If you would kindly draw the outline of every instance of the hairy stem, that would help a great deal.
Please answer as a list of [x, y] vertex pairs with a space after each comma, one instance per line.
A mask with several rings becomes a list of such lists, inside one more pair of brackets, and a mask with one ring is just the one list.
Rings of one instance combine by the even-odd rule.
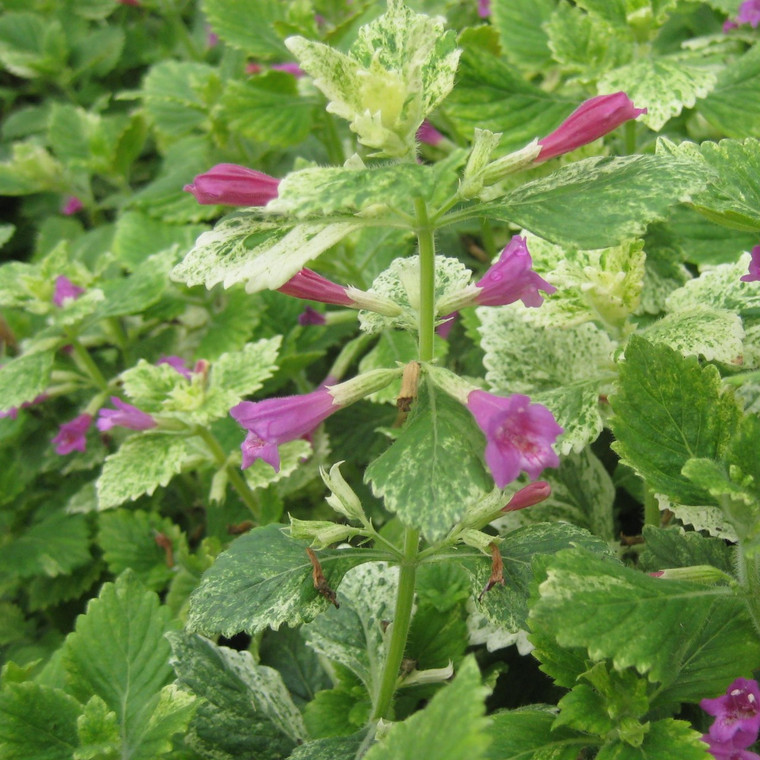
[[419, 359], [423, 362], [431, 361], [433, 357], [435, 310], [435, 245], [433, 228], [429, 221], [427, 207], [423, 198], [417, 198], [414, 202], [415, 207], [420, 265], [419, 310]]

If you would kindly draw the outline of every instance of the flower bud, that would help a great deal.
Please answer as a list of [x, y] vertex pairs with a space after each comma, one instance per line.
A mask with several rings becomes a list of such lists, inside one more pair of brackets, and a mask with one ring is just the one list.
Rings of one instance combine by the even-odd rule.
[[319, 470], [324, 483], [332, 492], [326, 499], [327, 503], [336, 511], [350, 520], [355, 520], [365, 523], [366, 519], [359, 498], [344, 479], [340, 471], [341, 461], [330, 467], [329, 475], [322, 465]]
[[327, 521], [315, 521], [301, 520], [290, 516], [290, 523], [291, 536], [296, 539], [311, 541], [312, 546], [318, 549], [325, 548], [333, 544], [344, 541], [356, 535], [361, 530], [349, 526]]
[[522, 488], [515, 493], [502, 511], [507, 512], [514, 511], [535, 505], [547, 499], [551, 494], [551, 486], [545, 481], [536, 481]]

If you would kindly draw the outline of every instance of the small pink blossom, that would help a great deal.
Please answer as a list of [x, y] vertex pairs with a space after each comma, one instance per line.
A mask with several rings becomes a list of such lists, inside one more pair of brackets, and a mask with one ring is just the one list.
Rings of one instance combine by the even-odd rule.
[[278, 188], [280, 180], [262, 172], [234, 164], [223, 163], [214, 166], [207, 172], [196, 176], [192, 184], [185, 185], [183, 189], [193, 194], [198, 202], [205, 205], [256, 206], [263, 206], [278, 196]]
[[702, 740], [706, 742], [710, 745], [708, 750], [715, 760], [760, 760], [760, 756], [756, 753], [743, 748], [738, 748], [717, 743], [711, 742], [708, 736], [703, 736]]
[[532, 261], [525, 238], [515, 235], [503, 250], [499, 259], [475, 285], [480, 289], [475, 301], [480, 305], [496, 306], [510, 304], [521, 299], [526, 307], [539, 307], [544, 299], [539, 293], [540, 289], [549, 294], [555, 292], [556, 288], [547, 282], [532, 270]]
[[303, 326], [314, 325], [322, 326], [326, 324], [326, 320], [325, 315], [317, 311], [311, 307], [307, 307], [298, 317], [298, 323]]
[[551, 494], [551, 487], [549, 483], [545, 481], [535, 481], [522, 488], [515, 493], [507, 504], [502, 510], [504, 512], [514, 511], [529, 507], [539, 503], [547, 499]]
[[716, 718], [709, 730], [708, 736], [711, 742], [722, 744], [741, 749], [746, 748], [756, 741], [760, 727], [760, 689], [756, 681], [738, 677], [728, 688], [725, 695], [712, 699], [702, 699], [699, 706], [706, 712]]
[[305, 73], [296, 62], [287, 62], [286, 63], [272, 64], [270, 68], [277, 71], [288, 73], [297, 78], [303, 77]]
[[268, 399], [257, 402], [242, 401], [230, 410], [231, 416], [243, 427], [249, 431], [242, 446], [242, 469], [248, 468], [256, 459], [262, 459], [279, 472], [280, 460], [277, 445], [301, 438], [309, 434], [330, 415], [339, 410], [340, 406], [336, 404], [332, 394], [326, 388], [322, 387], [308, 394]]
[[741, 281], [749, 282], [760, 281], [760, 245], [753, 247], [751, 254], [751, 260], [748, 269], [748, 273], [740, 278]]
[[537, 478], [546, 467], [559, 467], [559, 458], [551, 446], [563, 430], [556, 422], [551, 412], [544, 406], [530, 403], [529, 397], [519, 394], [503, 397], [480, 390], [473, 390], [468, 395], [466, 405], [486, 437], [485, 459], [498, 488], [502, 488], [517, 478], [522, 470], [532, 478]]
[[260, 73], [262, 71], [262, 67], [258, 64], [254, 62], [250, 62], [246, 64], [245, 71], [248, 74], [252, 75]]
[[61, 308], [67, 300], [75, 300], [85, 293], [85, 289], [76, 285], [64, 275], [59, 275], [56, 279], [54, 288], [53, 301], [54, 305]]
[[62, 214], [69, 216], [78, 212], [84, 208], [83, 204], [79, 198], [75, 196], [67, 196], [64, 200], [64, 202], [60, 210]]
[[305, 267], [278, 289], [280, 293], [307, 300], [312, 300], [328, 304], [347, 306], [354, 306], [354, 301], [348, 296], [346, 288], [335, 283]]
[[441, 318], [442, 321], [437, 326], [435, 329], [435, 333], [440, 337], [445, 340], [447, 339], [459, 315], [459, 311], [455, 311]]
[[478, 14], [480, 18], [488, 18], [491, 13], [491, 0], [478, 0]]
[[134, 430], [145, 430], [156, 427], [157, 423], [151, 415], [112, 395], [111, 402], [117, 409], [103, 408], [99, 410], [99, 418], [97, 422], [97, 427], [102, 433], [116, 426], [119, 426]]
[[584, 102], [553, 132], [537, 142], [542, 148], [534, 163], [539, 163], [574, 150], [607, 134], [625, 122], [636, 118], [640, 115], [647, 112], [646, 108], [638, 109], [623, 91], [611, 94], [596, 96]]
[[735, 22], [729, 19], [728, 19], [722, 24], [722, 29], [723, 33], [727, 33], [732, 30], [739, 28], [739, 25]]
[[92, 415], [85, 413], [79, 415], [69, 422], [60, 425], [58, 434], [52, 440], [57, 454], [62, 455], [66, 455], [75, 450], [83, 453], [86, 449], [86, 433], [92, 421]]
[[740, 5], [736, 21], [740, 24], [748, 24], [753, 28], [757, 28], [760, 24], [760, 0], [747, 0]]
[[427, 120], [424, 120], [418, 129], [416, 135], [416, 139], [421, 142], [428, 144], [432, 146], [437, 146], [445, 137]]
[[183, 358], [175, 355], [166, 355], [168, 356], [163, 356], [156, 362], [156, 366], [159, 366], [163, 364], [167, 364], [188, 380], [192, 378], [193, 373], [187, 366]]

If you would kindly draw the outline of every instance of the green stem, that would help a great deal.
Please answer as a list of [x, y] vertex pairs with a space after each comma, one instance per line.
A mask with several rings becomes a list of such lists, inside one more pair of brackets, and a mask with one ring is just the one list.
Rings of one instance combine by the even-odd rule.
[[417, 550], [419, 542], [419, 531], [406, 527], [404, 538], [404, 553], [400, 568], [399, 581], [395, 609], [387, 655], [372, 718], [375, 721], [389, 717], [408, 635], [414, 598], [417, 561]]
[[103, 391], [107, 391], [109, 386], [107, 381], [94, 361], [88, 352], [76, 337], [69, 333], [68, 338], [72, 347], [75, 362], [88, 376], [99, 389]]
[[215, 436], [207, 429], [201, 426], [196, 426], [194, 432], [204, 441], [211, 453], [218, 468], [225, 469], [230, 483], [259, 523], [261, 515], [261, 509], [256, 495], [251, 491], [244, 478], [235, 466], [228, 462], [228, 458]]
[[635, 154], [637, 149], [636, 130], [637, 129], [635, 121], [631, 120], [624, 125], [624, 134], [626, 155], [631, 155]]
[[434, 352], [435, 292], [435, 245], [433, 229], [428, 217], [426, 202], [421, 197], [414, 200], [417, 225], [416, 230], [418, 241], [420, 264], [419, 312], [419, 359], [424, 362], [432, 361]]
[[644, 511], [644, 524], [660, 528], [662, 520], [657, 500], [649, 487], [645, 486]]
[[330, 114], [324, 113], [324, 144], [330, 161], [333, 165], [342, 166], [345, 161], [344, 151], [339, 137], [334, 119]]

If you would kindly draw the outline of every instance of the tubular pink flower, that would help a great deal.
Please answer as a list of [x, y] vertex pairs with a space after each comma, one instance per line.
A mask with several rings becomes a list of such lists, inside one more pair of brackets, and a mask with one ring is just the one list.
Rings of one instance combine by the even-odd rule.
[[69, 216], [78, 212], [84, 208], [83, 204], [79, 198], [75, 196], [67, 196], [60, 210], [62, 214]]
[[257, 402], [242, 401], [230, 410], [231, 416], [243, 427], [249, 431], [241, 448], [243, 457], [242, 468], [248, 467], [257, 459], [263, 459], [279, 472], [280, 462], [277, 447], [281, 444], [304, 437], [310, 433], [329, 416], [340, 409], [333, 396], [326, 388], [322, 387], [307, 394], [268, 399]]
[[416, 135], [416, 139], [421, 142], [428, 144], [432, 146], [436, 146], [445, 138], [442, 134], [426, 120], [424, 120], [418, 129]]
[[557, 156], [564, 154], [604, 136], [628, 120], [635, 119], [641, 114], [646, 113], [647, 109], [637, 109], [625, 93], [621, 91], [612, 94], [596, 96], [584, 102], [555, 130], [547, 136], [537, 141], [542, 150], [533, 163], [540, 163]]
[[555, 292], [556, 288], [547, 282], [532, 270], [532, 261], [525, 238], [515, 235], [503, 250], [498, 260], [475, 285], [480, 290], [475, 299], [479, 305], [493, 306], [506, 305], [521, 299], [526, 307], [537, 307], [542, 304], [543, 298], [539, 293], [540, 289], [549, 294]]
[[738, 749], [745, 749], [755, 742], [760, 730], [760, 689], [756, 681], [738, 677], [728, 688], [726, 694], [718, 698], [701, 700], [700, 707], [707, 713], [716, 717], [708, 733], [709, 740], [717, 744], [727, 744]]
[[454, 311], [447, 315], [445, 315], [435, 329], [435, 333], [444, 340], [446, 340], [459, 315], [459, 311]]
[[487, 18], [490, 16], [491, 10], [490, 6], [491, 0], [478, 0], [478, 13], [479, 17], [483, 18]]
[[75, 300], [85, 293], [85, 289], [78, 286], [73, 283], [65, 275], [59, 275], [56, 279], [54, 288], [53, 303], [58, 307], [62, 307], [66, 300]]
[[326, 320], [325, 315], [308, 306], [298, 317], [298, 323], [303, 326], [314, 325], [326, 325]]
[[192, 184], [185, 185], [184, 190], [193, 194], [199, 203], [207, 205], [254, 206], [263, 206], [278, 196], [278, 188], [280, 180], [258, 171], [234, 164], [222, 163], [213, 167], [207, 172], [196, 176]]
[[539, 503], [547, 499], [551, 494], [551, 487], [549, 483], [545, 481], [535, 481], [522, 488], [515, 493], [507, 504], [502, 510], [504, 512], [514, 511], [529, 507]]
[[751, 254], [751, 260], [748, 269], [748, 273], [740, 278], [741, 281], [749, 282], [758, 281], [760, 280], [760, 245], [753, 247]]
[[757, 28], [760, 24], [760, 0], [747, 0], [741, 4], [736, 20], [738, 24], [748, 24], [753, 28]]
[[101, 433], [107, 431], [116, 426], [119, 426], [134, 430], [145, 430], [156, 427], [157, 423], [151, 415], [118, 398], [112, 396], [111, 401], [117, 409], [103, 408], [99, 410], [99, 418], [96, 424]]
[[166, 355], [168, 356], [163, 356], [156, 362], [156, 366], [159, 366], [163, 364], [167, 364], [184, 377], [189, 380], [191, 379], [193, 373], [187, 366], [183, 358], [175, 355]]
[[551, 412], [544, 406], [530, 403], [529, 397], [517, 393], [507, 397], [497, 396], [481, 390], [473, 390], [468, 395], [466, 405], [486, 437], [485, 461], [492, 473], [497, 487], [502, 488], [516, 479], [523, 469], [532, 478], [537, 478], [546, 467], [559, 467], [559, 458], [551, 447], [558, 435], [564, 431], [556, 422]]
[[715, 760], [760, 760], [760, 755], [746, 749], [733, 747], [729, 745], [725, 745], [718, 743], [711, 742], [708, 736], [704, 735], [701, 740], [710, 745], [708, 750]]
[[286, 63], [274, 64], [270, 65], [270, 69], [283, 72], [288, 73], [297, 78], [303, 77], [305, 73], [296, 62], [287, 62]]
[[92, 421], [92, 415], [85, 413], [79, 415], [69, 422], [61, 425], [58, 433], [52, 440], [57, 454], [62, 455], [66, 455], [75, 450], [82, 452], [86, 451], [86, 433]]
[[278, 289], [280, 293], [307, 300], [313, 300], [328, 304], [347, 306], [355, 306], [354, 301], [347, 295], [347, 289], [325, 278], [308, 268], [304, 268], [295, 275]]

